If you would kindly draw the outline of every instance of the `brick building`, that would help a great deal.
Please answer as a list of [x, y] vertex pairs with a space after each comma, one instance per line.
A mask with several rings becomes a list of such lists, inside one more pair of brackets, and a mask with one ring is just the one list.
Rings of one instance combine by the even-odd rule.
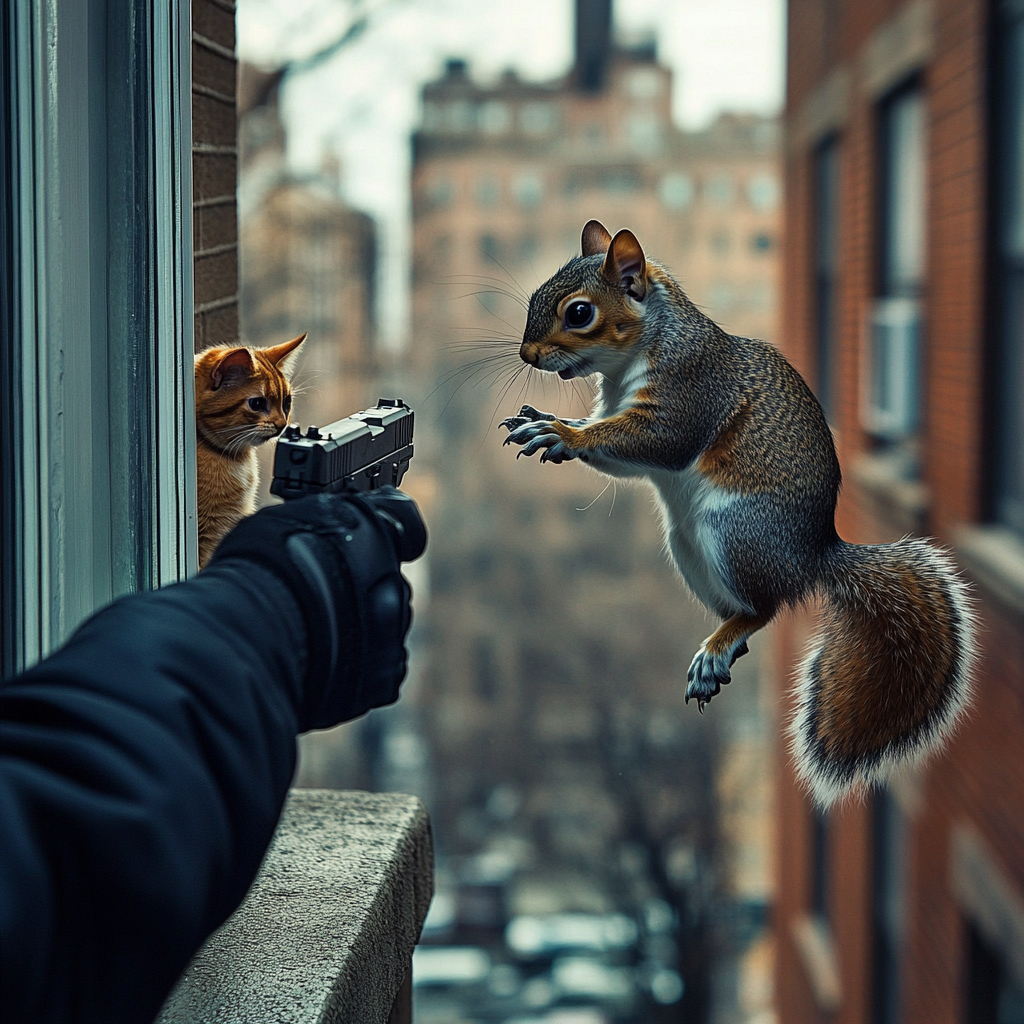
[[[882, 542], [913, 532], [934, 536], [951, 548], [976, 588], [981, 646], [974, 705], [946, 752], [861, 802], [851, 801], [820, 818], [797, 786], [789, 763], [779, 759], [776, 931], [778, 1013], [781, 1022], [949, 1024], [1024, 1020], [1024, 472], [1024, 304], [1024, 198], [1024, 6], [1010, 0], [883, 0], [868, 4], [823, 0], [792, 0], [789, 8], [783, 347], [816, 388], [834, 428], [846, 482], [838, 511], [838, 532], [849, 541]], [[809, 616], [793, 616], [775, 633], [780, 677], [784, 685], [812, 625]]]

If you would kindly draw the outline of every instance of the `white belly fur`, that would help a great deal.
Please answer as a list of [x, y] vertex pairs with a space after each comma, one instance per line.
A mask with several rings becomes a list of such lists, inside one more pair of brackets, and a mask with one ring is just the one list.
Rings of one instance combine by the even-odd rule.
[[696, 597], [712, 611], [726, 610], [729, 615], [754, 611], [734, 593], [725, 568], [721, 539], [708, 519], [710, 513], [722, 511], [741, 497], [717, 487], [692, 467], [680, 472], [656, 472], [649, 474], [660, 500], [667, 544], [677, 568]]

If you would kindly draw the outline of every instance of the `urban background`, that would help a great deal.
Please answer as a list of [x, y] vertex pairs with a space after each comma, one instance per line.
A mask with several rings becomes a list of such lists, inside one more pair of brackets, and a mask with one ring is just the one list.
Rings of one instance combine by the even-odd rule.
[[[797, 1], [716, 5], [702, 3], [616, 7], [608, 0], [496, 6], [478, 20], [454, 3], [239, 0], [237, 7], [209, 0], [195, 14], [196, 250], [210, 294], [197, 294], [197, 345], [234, 339], [261, 346], [309, 330], [294, 416], [321, 425], [393, 393], [416, 408], [416, 455], [405, 485], [421, 504], [432, 536], [427, 558], [409, 567], [416, 607], [411, 674], [399, 705], [302, 741], [298, 785], [416, 792], [431, 810], [437, 855], [437, 893], [414, 964], [417, 1019], [425, 1024], [673, 1022], [1024, 1022], [1024, 78], [1024, 6], [1016, 0]], [[579, 248], [581, 226], [595, 216], [613, 231], [626, 225], [726, 330], [778, 343], [814, 386], [833, 425], [846, 480], [838, 526], [846, 539], [873, 542], [921, 532], [950, 545], [976, 589], [983, 647], [975, 708], [947, 754], [868, 798], [818, 816], [792, 778], [785, 743], [789, 681], [812, 615], [791, 616], [755, 639], [727, 691], [701, 715], [682, 701], [688, 659], [714, 626], [667, 565], [651, 495], [578, 467], [515, 459], [496, 424], [524, 402], [578, 416], [591, 398], [585, 381], [543, 381], [517, 359], [527, 295]], [[496, 33], [524, 40], [521, 59], [505, 59]]]

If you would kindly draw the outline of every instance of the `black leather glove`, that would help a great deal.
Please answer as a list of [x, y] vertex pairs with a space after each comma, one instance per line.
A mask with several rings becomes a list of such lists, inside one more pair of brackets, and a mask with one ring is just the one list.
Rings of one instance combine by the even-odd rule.
[[413, 500], [393, 487], [384, 487], [362, 494], [324, 494], [269, 507], [242, 521], [219, 545], [209, 564], [244, 558], [262, 564], [281, 578], [295, 595], [308, 627], [309, 661], [305, 687], [297, 710], [300, 731], [327, 727], [356, 718], [372, 708], [394, 703], [407, 670], [408, 654], [404, 644], [411, 621], [411, 588], [400, 572], [400, 562], [418, 559], [426, 546], [426, 530]]

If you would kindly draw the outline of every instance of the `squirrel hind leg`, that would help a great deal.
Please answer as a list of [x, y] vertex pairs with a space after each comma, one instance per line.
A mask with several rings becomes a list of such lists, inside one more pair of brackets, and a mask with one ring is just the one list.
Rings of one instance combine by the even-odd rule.
[[753, 633], [767, 625], [772, 616], [757, 616], [738, 614], [729, 618], [709, 637], [705, 640], [691, 662], [687, 675], [688, 684], [685, 695], [685, 702], [695, 697], [700, 711], [731, 679], [731, 667], [737, 659], [748, 652], [747, 640]]

